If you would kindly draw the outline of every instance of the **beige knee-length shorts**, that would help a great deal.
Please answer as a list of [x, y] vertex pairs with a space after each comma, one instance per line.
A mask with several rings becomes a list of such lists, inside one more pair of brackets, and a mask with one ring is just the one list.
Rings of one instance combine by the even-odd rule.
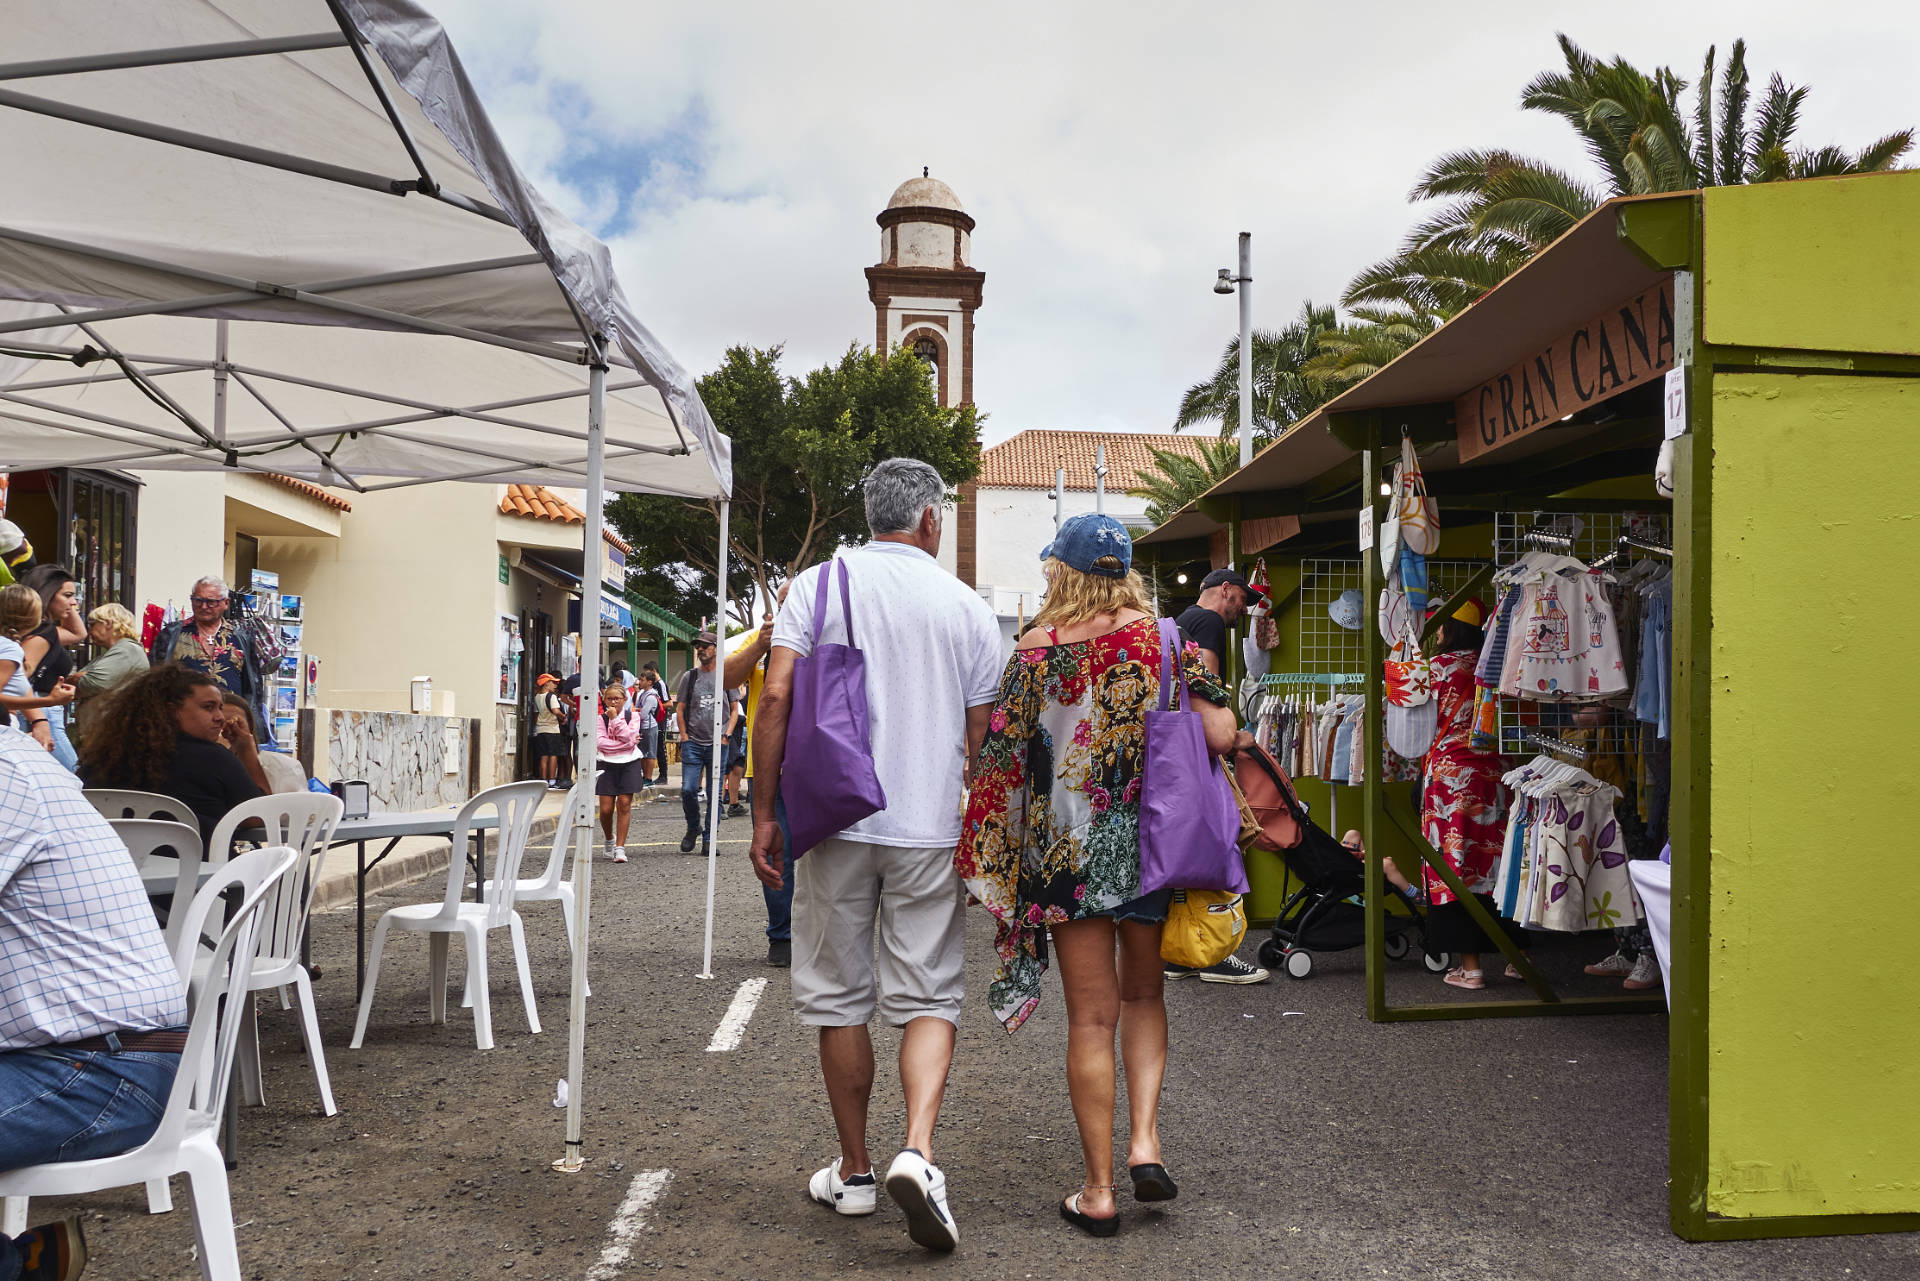
[[811, 849], [794, 867], [791, 987], [801, 1023], [816, 1026], [854, 1026], [866, 1023], [877, 1008], [887, 1023], [898, 1026], [928, 1015], [958, 1023], [964, 988], [964, 886], [953, 868], [953, 847], [899, 847], [832, 838]]

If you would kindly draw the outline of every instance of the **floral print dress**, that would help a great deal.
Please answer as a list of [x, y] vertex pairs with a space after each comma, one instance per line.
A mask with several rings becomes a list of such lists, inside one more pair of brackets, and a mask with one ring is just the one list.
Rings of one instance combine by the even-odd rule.
[[[1470, 745], [1474, 723], [1476, 652], [1448, 652], [1431, 659], [1433, 697], [1438, 701], [1437, 730], [1425, 762], [1422, 835], [1473, 893], [1491, 893], [1507, 830], [1507, 792], [1502, 780], [1504, 765], [1499, 755], [1476, 750]], [[1456, 897], [1431, 869], [1424, 869], [1424, 879], [1430, 902], [1438, 905], [1454, 902]]]
[[[1158, 703], [1161, 648], [1156, 620], [1148, 617], [1090, 639], [1016, 651], [1007, 667], [982, 749], [973, 763], [972, 788], [954, 863], [970, 894], [996, 917], [996, 949], [1001, 960], [987, 995], [994, 1012], [1010, 1033], [1018, 1029], [1038, 1003], [1047, 960], [1046, 927], [1106, 914], [1140, 896], [1138, 817], [1144, 758], [1144, 714]], [[1223, 705], [1230, 693], [1201, 662], [1198, 648], [1188, 642], [1182, 656], [1191, 694]]]

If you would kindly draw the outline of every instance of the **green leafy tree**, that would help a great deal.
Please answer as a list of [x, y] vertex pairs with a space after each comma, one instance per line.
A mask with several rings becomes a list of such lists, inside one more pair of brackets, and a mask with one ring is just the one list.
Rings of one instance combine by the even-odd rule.
[[1154, 462], [1153, 469], [1139, 475], [1140, 485], [1128, 492], [1147, 500], [1146, 516], [1150, 526], [1157, 527], [1239, 467], [1238, 441], [1228, 435], [1215, 439], [1196, 440], [1201, 456], [1196, 458], [1182, 451], [1148, 447]]
[[[729, 526], [729, 597], [733, 619], [749, 625], [754, 591], [769, 602], [785, 580], [844, 545], [867, 538], [861, 483], [874, 465], [888, 457], [911, 456], [932, 464], [952, 488], [976, 477], [979, 470], [978, 416], [972, 407], [941, 408], [925, 363], [903, 349], [884, 354], [852, 346], [838, 361], [793, 380], [780, 372], [781, 348], [729, 348], [719, 368], [700, 379], [699, 392], [718, 426], [732, 440], [734, 479]], [[635, 548], [628, 579], [630, 589], [688, 619], [713, 615], [717, 580], [718, 502], [626, 493], [608, 504], [611, 525]]]
[[[1337, 328], [1334, 308], [1304, 301], [1299, 316], [1281, 330], [1256, 330], [1251, 333], [1254, 435], [1263, 444], [1325, 402], [1328, 390], [1323, 380], [1307, 370], [1318, 352], [1321, 338]], [[1221, 436], [1236, 435], [1239, 424], [1239, 339], [1237, 335], [1228, 342], [1216, 370], [1208, 379], [1189, 388], [1182, 397], [1173, 426], [1176, 432], [1198, 424], [1218, 422]]]
[[1416, 181], [1409, 199], [1444, 201], [1412, 229], [1398, 254], [1359, 273], [1342, 297], [1344, 305], [1393, 309], [1430, 326], [1466, 307], [1610, 197], [1892, 169], [1914, 147], [1914, 129], [1893, 132], [1854, 153], [1836, 146], [1805, 149], [1794, 142], [1808, 89], [1773, 75], [1755, 106], [1743, 39], [1734, 42], [1716, 83], [1716, 52], [1708, 48], [1689, 109], [1682, 98], [1690, 83], [1663, 66], [1647, 74], [1618, 57], [1602, 62], [1562, 34], [1558, 37], [1564, 68], [1541, 72], [1522, 90], [1521, 106], [1561, 118], [1579, 135], [1601, 178], [1597, 183], [1506, 150], [1470, 150], [1444, 154]]

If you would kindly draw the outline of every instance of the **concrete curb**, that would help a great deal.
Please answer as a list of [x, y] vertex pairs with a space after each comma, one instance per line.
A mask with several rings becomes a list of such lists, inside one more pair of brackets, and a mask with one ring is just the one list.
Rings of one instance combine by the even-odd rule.
[[[369, 898], [399, 887], [445, 873], [449, 862], [450, 841], [440, 840], [425, 848], [397, 849], [368, 872], [366, 884]], [[351, 865], [323, 873], [316, 888], [313, 908], [315, 912], [352, 907], [356, 902], [355, 869]], [[558, 823], [558, 815], [546, 815], [535, 819], [528, 840], [528, 858], [536, 864], [532, 868], [523, 864], [522, 877], [535, 874], [545, 866], [545, 856]], [[339, 850], [348, 851], [351, 847], [341, 846]]]

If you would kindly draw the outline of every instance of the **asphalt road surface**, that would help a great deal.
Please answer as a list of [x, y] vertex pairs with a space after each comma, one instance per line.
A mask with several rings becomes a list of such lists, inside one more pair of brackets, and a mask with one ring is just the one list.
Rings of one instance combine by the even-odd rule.
[[[448, 1025], [428, 1024], [424, 938], [391, 939], [364, 1049], [346, 1049], [353, 1022], [352, 910], [316, 917], [313, 942], [322, 1028], [340, 1114], [321, 1118], [294, 1015], [262, 1002], [267, 1106], [243, 1110], [231, 1201], [247, 1278], [501, 1277], [809, 1278], [813, 1277], [1477, 1279], [1902, 1279], [1920, 1276], [1920, 1236], [1689, 1245], [1667, 1229], [1666, 1024], [1660, 1016], [1529, 1019], [1375, 1026], [1364, 1019], [1359, 951], [1322, 956], [1312, 978], [1242, 988], [1185, 980], [1168, 986], [1172, 1049], [1161, 1120], [1165, 1150], [1182, 1195], [1161, 1209], [1123, 1203], [1120, 1235], [1096, 1242], [1061, 1222], [1054, 1205], [1082, 1179], [1063, 1073], [1065, 1021], [1056, 981], [1027, 1027], [1009, 1039], [980, 1001], [991, 967], [991, 929], [981, 913], [969, 921], [970, 995], [934, 1159], [946, 1170], [962, 1245], [952, 1257], [916, 1249], [887, 1199], [870, 1219], [843, 1219], [805, 1200], [805, 1180], [837, 1151], [809, 1034], [792, 1020], [786, 973], [766, 967], [762, 898], [745, 860], [747, 821], [723, 823], [713, 979], [699, 980], [706, 860], [677, 854], [678, 805], [644, 808], [626, 866], [597, 862], [585, 1102], [586, 1170], [559, 1175], [565, 1115], [551, 1104], [566, 1062], [568, 962], [556, 904], [530, 904], [525, 915], [543, 1032], [528, 1033], [503, 933], [490, 953], [496, 1049], [476, 1052], [471, 1015], [458, 1009], [458, 943]], [[196, 1279], [189, 1197], [176, 1179], [174, 1213], [149, 1217], [141, 1189], [33, 1202], [33, 1221], [84, 1210], [97, 1278]], [[870, 1140], [878, 1163], [890, 1159], [903, 1128], [890, 1029], [875, 1030], [880, 1069]], [[1447, 990], [1415, 966], [1395, 967], [1396, 1000], [1441, 999]], [[1541, 950], [1558, 976], [1607, 949], [1590, 938]], [[438, 898], [438, 884], [403, 887], [376, 907]], [[731, 1007], [738, 1048], [709, 1050]], [[743, 982], [769, 980], [742, 1026]]]

